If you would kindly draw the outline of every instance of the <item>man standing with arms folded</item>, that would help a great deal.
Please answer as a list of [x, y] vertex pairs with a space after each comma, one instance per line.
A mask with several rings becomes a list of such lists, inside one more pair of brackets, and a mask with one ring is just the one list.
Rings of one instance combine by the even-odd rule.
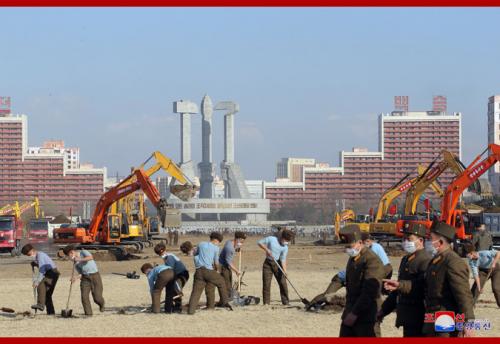
[[278, 283], [280, 290], [281, 301], [283, 305], [288, 305], [289, 301], [287, 285], [285, 276], [278, 266], [277, 264], [279, 264], [286, 275], [287, 267], [286, 259], [288, 251], [288, 245], [294, 234], [289, 230], [283, 229], [278, 232], [279, 237], [271, 236], [266, 237], [258, 241], [258, 246], [266, 252], [266, 258], [263, 264], [263, 272], [262, 276], [263, 282], [263, 305], [270, 305], [271, 293], [271, 286], [272, 276], [274, 275]]
[[472, 240], [472, 245], [473, 245], [476, 252], [489, 250], [492, 248], [493, 244], [493, 239], [491, 234], [486, 228], [484, 224], [479, 224], [476, 228], [476, 230], [473, 235]]

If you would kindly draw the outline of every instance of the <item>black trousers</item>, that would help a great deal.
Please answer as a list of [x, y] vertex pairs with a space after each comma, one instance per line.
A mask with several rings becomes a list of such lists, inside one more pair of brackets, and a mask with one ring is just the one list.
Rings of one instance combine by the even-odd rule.
[[339, 337], [379, 337], [380, 334], [377, 335], [375, 328], [375, 323], [368, 322], [366, 323], [355, 323], [353, 327], [342, 324], [340, 330]]

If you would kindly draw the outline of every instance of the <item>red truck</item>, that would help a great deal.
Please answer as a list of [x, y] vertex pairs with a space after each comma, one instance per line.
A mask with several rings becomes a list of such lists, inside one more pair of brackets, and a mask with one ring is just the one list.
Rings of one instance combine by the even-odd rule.
[[29, 221], [27, 228], [29, 242], [33, 244], [47, 243], [49, 238], [49, 219], [33, 219]]
[[11, 253], [11, 256], [20, 255], [21, 242], [23, 235], [23, 224], [21, 220], [14, 215], [2, 215], [0, 218], [0, 252], [6, 252]]

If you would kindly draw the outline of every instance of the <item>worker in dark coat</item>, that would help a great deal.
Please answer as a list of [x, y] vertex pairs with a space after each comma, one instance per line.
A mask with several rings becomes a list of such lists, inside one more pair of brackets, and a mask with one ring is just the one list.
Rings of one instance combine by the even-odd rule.
[[[426, 272], [425, 297], [425, 310], [426, 314], [434, 314], [439, 311], [450, 311], [461, 316], [463, 313], [463, 320], [466, 322], [474, 320], [473, 299], [469, 284], [469, 271], [466, 263], [452, 249], [450, 243], [453, 242], [455, 235], [455, 228], [444, 223], [436, 223], [431, 230], [431, 241], [435, 254], [433, 258], [430, 262]], [[431, 336], [447, 337], [451, 336], [454, 337], [462, 335], [467, 336], [472, 336], [472, 330], [466, 327], [462, 331], [442, 332], [437, 332], [434, 323], [425, 321], [423, 329], [424, 335]]]
[[422, 224], [414, 224], [404, 230], [403, 248], [408, 254], [402, 258], [398, 272], [398, 281], [390, 280], [384, 280], [384, 288], [391, 292], [383, 304], [378, 316], [380, 320], [396, 309], [396, 327], [403, 327], [403, 337], [423, 337], [422, 331], [425, 312], [424, 298], [425, 278], [425, 273], [431, 258], [430, 254], [426, 251], [424, 243], [426, 235], [426, 227]]
[[371, 337], [380, 336], [379, 327], [376, 322], [376, 316], [381, 303], [381, 284], [385, 274], [383, 264], [376, 254], [372, 251], [364, 246], [361, 237], [361, 233], [357, 224], [344, 227], [340, 234], [342, 240], [347, 243], [346, 252], [350, 256], [346, 268], [346, 303], [342, 317], [342, 322], [339, 337]]
[[493, 241], [491, 233], [487, 230], [484, 224], [481, 224], [477, 226], [476, 230], [473, 235], [472, 239], [472, 243], [474, 247], [476, 252], [481, 251], [491, 250], [491, 249], [493, 245]]

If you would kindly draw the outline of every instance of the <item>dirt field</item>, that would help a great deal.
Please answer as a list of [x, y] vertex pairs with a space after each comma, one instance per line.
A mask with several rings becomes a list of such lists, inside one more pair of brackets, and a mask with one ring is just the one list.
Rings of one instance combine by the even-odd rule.
[[[149, 248], [142, 259], [129, 261], [98, 261], [103, 280], [106, 311], [100, 314], [96, 305], [93, 317], [84, 317], [80, 299], [79, 285], [74, 286], [69, 306], [78, 318], [67, 319], [39, 314], [26, 317], [19, 314], [0, 313], [0, 333], [4, 336], [190, 336], [307, 336], [338, 337], [340, 322], [340, 313], [327, 312], [315, 313], [306, 313], [293, 289], [289, 287], [291, 305], [287, 307], [280, 305], [277, 284], [272, 282], [272, 306], [259, 306], [235, 307], [233, 312], [221, 309], [210, 311], [201, 309], [193, 316], [182, 314], [171, 315], [139, 313], [141, 309], [150, 306], [150, 298], [146, 279], [143, 275], [138, 281], [111, 274], [115, 272], [140, 271], [140, 266], [145, 262], [161, 262]], [[303, 297], [310, 299], [325, 289], [335, 272], [344, 267], [347, 259], [341, 247], [317, 247], [300, 241], [296, 246], [291, 246], [289, 254], [289, 277]], [[11, 307], [19, 313], [30, 310], [33, 299], [29, 261], [26, 257], [12, 258], [6, 256], [0, 258], [0, 307]], [[261, 296], [261, 267], [264, 257], [255, 244], [256, 238], [250, 238], [245, 246], [242, 265], [246, 271], [244, 282], [249, 285], [243, 288], [243, 295]], [[476, 318], [490, 320], [493, 328], [489, 331], [477, 331], [478, 336], [500, 336], [500, 312], [495, 303], [489, 283], [476, 309]], [[54, 295], [57, 314], [65, 307], [68, 294], [71, 262], [55, 260], [62, 274]], [[391, 313], [382, 324], [382, 334], [385, 338], [402, 336], [402, 331], [394, 327], [395, 316]], [[181, 257], [192, 273], [194, 269], [191, 257]], [[185, 305], [191, 292], [192, 278], [185, 288]], [[397, 268], [400, 258], [390, 256], [392, 265]], [[205, 239], [201, 237], [192, 239], [196, 243]], [[204, 295], [200, 303], [204, 305]]]

